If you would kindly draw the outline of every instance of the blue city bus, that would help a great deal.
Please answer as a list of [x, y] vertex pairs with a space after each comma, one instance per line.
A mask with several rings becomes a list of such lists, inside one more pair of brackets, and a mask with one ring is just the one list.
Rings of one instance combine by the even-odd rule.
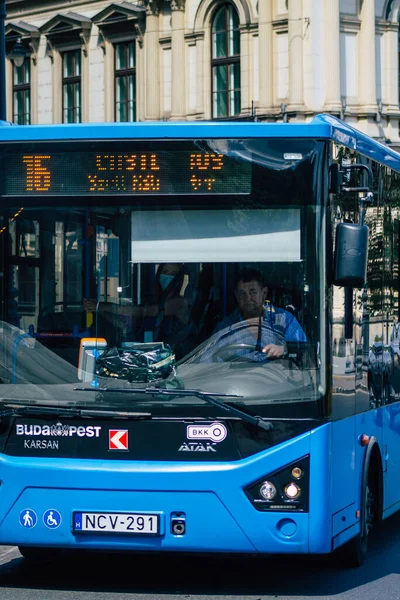
[[17, 545], [25, 558], [54, 557], [66, 550], [280, 554], [336, 554], [347, 565], [360, 565], [365, 558], [370, 527], [400, 509], [400, 396], [399, 287], [400, 154], [328, 115], [320, 115], [308, 124], [235, 122], [99, 124], [16, 126], [0, 124], [0, 500], [0, 545]]

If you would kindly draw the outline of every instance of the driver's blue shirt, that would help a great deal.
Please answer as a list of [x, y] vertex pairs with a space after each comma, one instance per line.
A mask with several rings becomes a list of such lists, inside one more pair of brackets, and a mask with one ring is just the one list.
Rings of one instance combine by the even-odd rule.
[[[214, 331], [213, 336], [219, 333], [221, 334], [210, 346], [205, 352], [202, 357], [202, 361], [215, 360], [222, 360], [215, 357], [215, 352], [224, 347], [233, 344], [241, 344], [254, 345], [255, 349], [251, 354], [251, 361], [261, 362], [266, 360], [266, 356], [259, 351], [268, 344], [274, 344], [281, 345], [285, 342], [306, 342], [307, 339], [299, 323], [293, 314], [283, 309], [275, 307], [269, 303], [264, 307], [261, 322], [260, 332], [254, 328], [254, 320], [252, 330], [247, 326], [247, 322], [243, 319], [239, 307], [217, 325]], [[247, 355], [250, 359], [249, 351], [239, 349], [233, 354], [237, 356]], [[256, 345], [260, 346], [256, 351]], [[243, 324], [242, 328], [239, 324]]]

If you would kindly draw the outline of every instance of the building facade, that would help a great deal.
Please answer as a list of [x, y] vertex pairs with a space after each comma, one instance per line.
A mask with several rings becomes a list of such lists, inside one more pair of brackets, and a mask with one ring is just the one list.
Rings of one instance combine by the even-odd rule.
[[[6, 2], [7, 92], [7, 118], [18, 123], [66, 123], [71, 122], [229, 119], [253, 119], [273, 121], [307, 121], [320, 112], [328, 112], [338, 116], [372, 136], [394, 144], [399, 143], [399, 24], [400, 0], [137, 0], [112, 2], [108, 0], [11, 0]], [[25, 56], [14, 58], [14, 48], [21, 42]]]

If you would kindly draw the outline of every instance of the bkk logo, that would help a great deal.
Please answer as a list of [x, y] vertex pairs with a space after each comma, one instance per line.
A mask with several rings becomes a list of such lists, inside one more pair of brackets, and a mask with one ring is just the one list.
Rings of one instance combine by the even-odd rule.
[[98, 438], [101, 430], [101, 426], [84, 426], [64, 425], [59, 422], [58, 423], [51, 425], [16, 424], [16, 435], [21, 436], [46, 436], [69, 437], [75, 436], [82, 437], [94, 437]]
[[226, 426], [222, 423], [215, 422], [208, 426], [200, 425], [187, 425], [187, 438], [199, 440], [200, 439], [206, 439], [211, 440], [214, 442], [221, 442], [226, 438], [227, 434], [227, 430]]

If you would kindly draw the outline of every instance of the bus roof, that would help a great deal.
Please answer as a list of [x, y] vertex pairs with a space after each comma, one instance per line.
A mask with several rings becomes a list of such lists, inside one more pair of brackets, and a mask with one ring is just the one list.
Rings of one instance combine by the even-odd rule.
[[169, 122], [105, 123], [62, 124], [10, 126], [8, 122], [0, 121], [0, 142], [11, 141], [98, 140], [155, 139], [175, 139], [272, 138], [301, 138], [334, 140], [400, 172], [400, 154], [391, 148], [379, 142], [329, 114], [319, 114], [309, 123], [278, 123], [223, 121]]

